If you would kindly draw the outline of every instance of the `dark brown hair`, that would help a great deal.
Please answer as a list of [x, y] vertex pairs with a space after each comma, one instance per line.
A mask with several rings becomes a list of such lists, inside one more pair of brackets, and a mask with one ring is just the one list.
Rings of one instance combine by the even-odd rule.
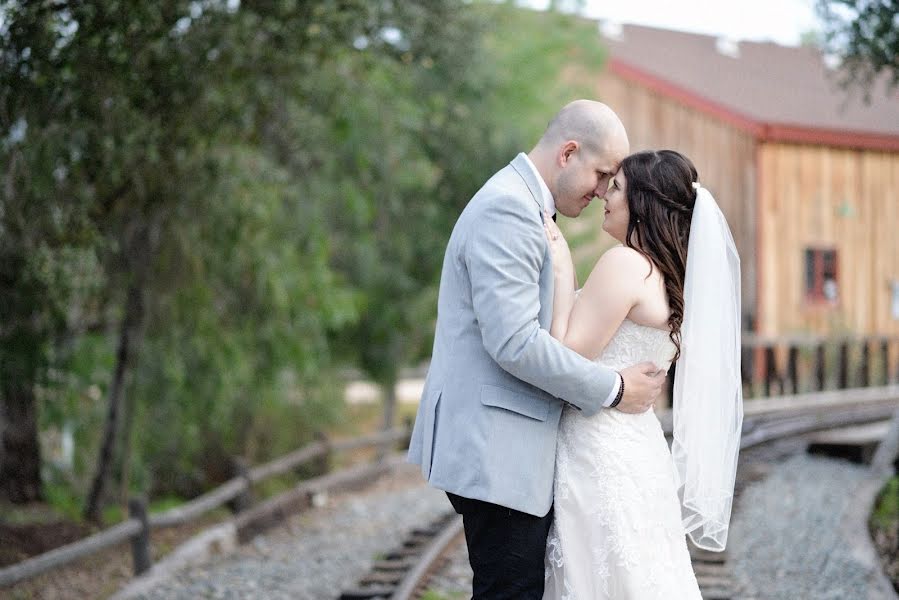
[[692, 184], [697, 180], [697, 170], [688, 158], [673, 150], [638, 152], [627, 157], [620, 163], [626, 182], [626, 195], [630, 215], [625, 244], [643, 254], [663, 275], [670, 311], [668, 322], [671, 340], [676, 345], [675, 361], [680, 355], [680, 335], [684, 312], [684, 284], [691, 219], [697, 193]]

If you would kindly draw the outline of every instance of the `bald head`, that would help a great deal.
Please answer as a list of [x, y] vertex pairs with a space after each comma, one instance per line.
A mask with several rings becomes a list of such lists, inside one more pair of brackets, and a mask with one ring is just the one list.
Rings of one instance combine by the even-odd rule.
[[551, 121], [543, 135], [529, 155], [532, 162], [552, 193], [557, 210], [568, 217], [577, 217], [594, 197], [604, 195], [610, 179], [617, 171], [621, 162], [629, 151], [629, 144], [624, 127], [617, 115], [603, 103], [587, 100], [577, 100], [563, 107]]
[[537, 146], [545, 146], [549, 149], [554, 149], [568, 141], [575, 141], [590, 153], [609, 151], [625, 156], [629, 151], [629, 145], [624, 126], [613, 110], [603, 103], [590, 100], [576, 100], [563, 107], [550, 122]]

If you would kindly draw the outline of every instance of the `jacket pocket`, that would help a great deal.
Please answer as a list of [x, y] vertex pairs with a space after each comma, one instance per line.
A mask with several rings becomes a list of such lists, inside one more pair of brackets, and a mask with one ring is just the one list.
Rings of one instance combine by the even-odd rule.
[[480, 390], [480, 400], [483, 405], [501, 408], [540, 421], [544, 421], [548, 418], [550, 406], [547, 400], [498, 386], [487, 384], [482, 384]]

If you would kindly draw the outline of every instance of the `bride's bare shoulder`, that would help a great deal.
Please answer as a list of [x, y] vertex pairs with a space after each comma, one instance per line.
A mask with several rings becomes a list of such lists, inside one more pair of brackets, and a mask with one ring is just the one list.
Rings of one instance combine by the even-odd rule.
[[610, 248], [603, 253], [597, 263], [597, 268], [625, 272], [645, 278], [651, 272], [651, 263], [649, 259], [633, 248], [619, 244]]

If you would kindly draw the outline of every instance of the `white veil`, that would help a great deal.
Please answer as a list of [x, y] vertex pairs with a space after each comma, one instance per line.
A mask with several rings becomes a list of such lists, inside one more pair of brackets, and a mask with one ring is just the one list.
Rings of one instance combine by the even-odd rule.
[[740, 364], [741, 309], [740, 304], [740, 260], [727, 222], [709, 191], [695, 183], [697, 194], [691, 221], [684, 292], [684, 316], [681, 331], [681, 353], [676, 365], [673, 405], [674, 430], [672, 452], [679, 479], [683, 524], [691, 540], [699, 547], [719, 552], [725, 548], [731, 511], [743, 416]]

